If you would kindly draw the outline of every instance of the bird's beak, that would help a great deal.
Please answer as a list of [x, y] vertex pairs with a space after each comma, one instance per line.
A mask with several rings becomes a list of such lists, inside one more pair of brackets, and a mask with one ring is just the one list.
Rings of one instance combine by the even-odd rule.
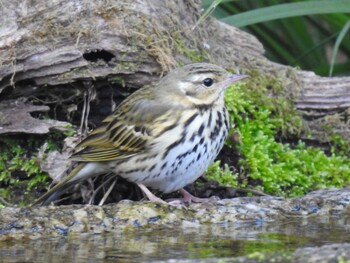
[[234, 83], [238, 81], [246, 78], [250, 76], [246, 75], [243, 75], [233, 74], [231, 75], [226, 79], [222, 82], [222, 87], [226, 89], [229, 86]]
[[249, 75], [244, 75], [232, 74], [229, 78], [228, 80], [230, 84], [231, 84], [238, 81], [249, 77]]

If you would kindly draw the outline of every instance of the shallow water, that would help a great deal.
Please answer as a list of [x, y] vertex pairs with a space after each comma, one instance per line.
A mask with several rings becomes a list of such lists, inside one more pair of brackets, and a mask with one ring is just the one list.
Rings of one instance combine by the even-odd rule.
[[335, 219], [319, 218], [305, 220], [297, 219], [287, 219], [283, 222], [263, 223], [259, 221], [242, 224], [227, 223], [218, 225], [190, 226], [180, 229], [174, 226], [165, 229], [153, 228], [145, 228], [131, 229], [127, 231], [92, 235], [88, 234], [40, 238], [34, 240], [23, 238], [19, 240], [13, 240], [0, 243], [0, 262], [56, 262], [64, 263], [73, 262], [153, 262], [158, 260], [179, 259], [217, 258], [242, 256], [256, 252], [293, 251], [299, 248], [317, 246], [326, 244], [350, 242], [350, 218]]

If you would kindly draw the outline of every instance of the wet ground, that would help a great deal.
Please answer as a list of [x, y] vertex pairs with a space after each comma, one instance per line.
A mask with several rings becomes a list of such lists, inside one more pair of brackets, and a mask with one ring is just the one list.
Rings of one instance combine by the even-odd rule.
[[187, 259], [197, 260], [202, 259], [212, 259], [231, 258], [250, 255], [257, 252], [292, 252], [299, 248], [312, 247], [333, 244], [350, 243], [350, 217], [328, 217], [303, 218], [291, 218], [276, 222], [263, 223], [258, 221], [241, 223], [228, 223], [204, 225], [191, 227], [143, 227], [120, 230], [99, 234], [72, 234], [53, 237], [24, 238], [17, 240], [4, 240], [0, 242], [0, 262], [8, 263], [13, 262], [65, 262], [153, 262], [157, 261], [178, 262]]
[[218, 262], [272, 262], [276, 263], [303, 262], [350, 262], [350, 187], [339, 189], [324, 189], [312, 192], [304, 196], [288, 199], [277, 197], [247, 197], [218, 200], [200, 204], [191, 204], [182, 208], [175, 208], [166, 204], [158, 204], [147, 201], [137, 202], [127, 201], [101, 206], [78, 205], [66, 206], [24, 207], [20, 208], [10, 207], [0, 209], [0, 262], [6, 263], [15, 262], [52, 262], [57, 263], [84, 262], [165, 262], [170, 263], [179, 262], [194, 263], [203, 262], [207, 263]]

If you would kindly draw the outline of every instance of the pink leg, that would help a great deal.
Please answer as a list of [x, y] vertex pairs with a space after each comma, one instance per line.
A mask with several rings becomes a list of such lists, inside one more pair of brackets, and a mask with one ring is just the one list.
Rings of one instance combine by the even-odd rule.
[[183, 202], [188, 203], [203, 203], [208, 202], [214, 199], [212, 198], [201, 198], [194, 196], [184, 189], [183, 188], [179, 190], [183, 197]]
[[137, 184], [150, 201], [158, 203], [167, 204], [177, 207], [182, 208], [184, 203], [204, 203], [213, 200], [213, 198], [199, 198], [192, 195], [188, 192], [186, 190], [182, 189], [179, 190], [183, 197], [182, 199], [177, 199], [166, 202], [160, 198], [156, 197], [145, 185], [138, 183]]
[[166, 202], [160, 198], [156, 197], [145, 185], [138, 183], [137, 184], [150, 201], [158, 203], [166, 204], [177, 207], [178, 208], [183, 208], [183, 202], [180, 200], [175, 200], [168, 202]]
[[165, 201], [160, 198], [156, 197], [146, 186], [140, 183], [137, 183], [137, 184], [140, 188], [150, 201], [158, 203], [168, 204]]

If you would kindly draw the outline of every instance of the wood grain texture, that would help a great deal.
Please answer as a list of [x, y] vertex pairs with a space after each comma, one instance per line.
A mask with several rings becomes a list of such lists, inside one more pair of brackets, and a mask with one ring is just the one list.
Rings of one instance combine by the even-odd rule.
[[87, 80], [98, 81], [102, 79], [108, 81], [122, 78], [123, 86], [138, 88], [157, 79], [173, 67], [191, 62], [191, 56], [201, 57], [223, 66], [246, 72], [253, 70], [272, 77], [283, 83], [285, 96], [294, 102], [295, 106], [305, 118], [306, 125], [317, 135], [317, 139], [327, 140], [324, 127], [329, 126], [350, 141], [350, 77], [334, 78], [320, 77], [311, 72], [303, 71], [267, 60], [264, 56], [264, 49], [254, 36], [210, 18], [197, 25], [201, 10], [200, 0], [163, 0], [145, 1], [123, 0], [86, 1], [80, 0], [33, 1], [29, 0], [3, 1], [0, 8], [0, 95], [16, 98], [13, 94], [23, 89], [22, 95], [38, 88], [55, 87]]

